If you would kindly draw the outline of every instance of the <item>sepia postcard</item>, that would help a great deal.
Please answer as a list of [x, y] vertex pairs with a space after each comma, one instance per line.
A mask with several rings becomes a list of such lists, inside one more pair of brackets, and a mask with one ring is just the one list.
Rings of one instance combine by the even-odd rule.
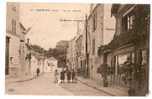
[[39, 95], [62, 96], [147, 96], [149, 93], [149, 59], [150, 23], [150, 4], [124, 4], [84, 3], [71, 3], [23, 2], [6, 2], [6, 23], [5, 68], [5, 94], [10, 95]]

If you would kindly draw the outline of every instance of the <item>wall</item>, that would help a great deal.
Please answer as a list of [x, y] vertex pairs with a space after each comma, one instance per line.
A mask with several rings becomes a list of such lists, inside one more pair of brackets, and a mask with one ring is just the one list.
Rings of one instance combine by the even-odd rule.
[[108, 4], [106, 5], [104, 5], [104, 22], [103, 26], [104, 24], [103, 29], [103, 44], [105, 45], [109, 43], [113, 38], [115, 31], [115, 23], [116, 25], [115, 19], [112, 15], [111, 17], [111, 6], [113, 5]]
[[[90, 76], [90, 78], [97, 81], [97, 83], [100, 83], [102, 78], [100, 74], [97, 73], [97, 69], [103, 62], [103, 56], [98, 57], [98, 49], [101, 45], [105, 45], [109, 43], [113, 38], [115, 31], [114, 33], [115, 29], [115, 21], [114, 17], [111, 17], [111, 7], [110, 3], [108, 6], [108, 4], [104, 5], [103, 4], [99, 4], [94, 7], [94, 9], [90, 14], [88, 21], [88, 43], [89, 59]], [[96, 23], [97, 21], [96, 25], [96, 29], [94, 31], [93, 29], [93, 25], [94, 15], [96, 15]], [[108, 59], [108, 64], [110, 64], [109, 60], [110, 61], [111, 60], [109, 56]], [[95, 48], [95, 52], [93, 54], [93, 48]], [[95, 42], [92, 41], [95, 40]]]
[[9, 50], [10, 48], [9, 53], [9, 65], [10, 69], [9, 72], [10, 70], [10, 75], [13, 76], [17, 77], [19, 74], [20, 65], [19, 56], [19, 45], [20, 41], [19, 38], [13, 35], [9, 34], [6, 35], [10, 37], [10, 39], [9, 48], [10, 46]]
[[32, 55], [31, 58], [31, 66], [30, 71], [33, 76], [37, 75], [36, 74], [36, 70], [38, 67], [38, 61], [36, 57]]
[[7, 30], [7, 34], [9, 30], [9, 33], [13, 34], [12, 31], [12, 20], [13, 18], [16, 22], [16, 34], [19, 35], [20, 33], [19, 26], [18, 22], [19, 24], [19, 4], [17, 3], [7, 3], [7, 15], [6, 19], [7, 17], [6, 22], [6, 30], [7, 28], [6, 32]]
[[7, 8], [6, 25], [6, 36], [9, 37], [10, 37], [9, 52], [9, 63], [10, 71], [10, 75], [17, 76], [15, 77], [19, 76], [23, 76], [27, 74], [26, 71], [26, 66], [25, 59], [26, 53], [25, 55], [26, 51], [25, 44], [24, 39], [25, 41], [25, 35], [21, 32], [23, 32], [23, 29], [21, 28], [19, 23], [20, 19], [20, 7], [19, 3], [7, 3]]
[[[89, 30], [88, 31], [89, 39], [88, 43], [89, 42], [88, 46], [89, 50], [89, 62], [90, 74], [90, 78], [96, 80], [97, 82], [100, 78], [99, 74], [97, 74], [97, 68], [98, 68], [100, 64], [100, 60], [98, 56], [98, 47], [103, 44], [103, 28], [102, 28], [104, 23], [103, 20], [103, 18], [104, 14], [100, 12], [103, 12], [104, 11], [103, 8], [104, 7], [103, 4], [99, 4], [101, 5], [97, 5], [91, 14], [88, 20], [89, 27], [88, 25]], [[93, 30], [93, 25], [94, 15], [96, 15], [96, 28], [97, 29]], [[92, 41], [95, 40], [95, 42]], [[94, 47], [95, 49], [93, 49]], [[94, 50], [94, 52], [92, 51]]]

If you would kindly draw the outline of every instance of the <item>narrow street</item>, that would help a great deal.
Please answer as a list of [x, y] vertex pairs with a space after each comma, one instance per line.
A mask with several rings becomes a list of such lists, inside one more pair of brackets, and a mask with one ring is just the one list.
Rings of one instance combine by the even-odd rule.
[[[5, 47], [4, 51], [5, 55], [5, 93], [11, 95], [40, 95], [73, 96], [145, 96], [149, 94], [149, 72], [150, 34], [150, 4], [132, 4], [98, 3], [89, 2], [91, 3], [56, 3], [50, 2], [46, 3], [32, 2], [27, 3], [23, 2], [6, 2], [6, 13], [5, 44], [4, 42]], [[61, 82], [67, 78], [70, 80], [75, 80], [76, 75], [82, 75], [77, 78], [77, 83], [67, 83], [66, 81], [63, 83], [54, 83], [54, 75], [56, 79], [60, 75]], [[41, 74], [38, 78], [34, 76]]]
[[60, 96], [58, 95], [64, 96], [62, 95], [66, 96], [68, 95], [85, 96], [89, 96], [87, 95], [92, 96], [92, 95], [95, 96], [104, 96], [108, 95], [106, 94], [105, 93], [92, 88], [85, 85], [79, 82], [75, 83], [69, 83], [59, 84], [55, 84], [53, 81], [53, 73], [44, 73], [46, 74], [42, 75], [39, 77], [35, 79], [29, 81], [21, 82], [16, 82], [7, 84], [6, 89], [6, 94], [10, 94], [25, 95], [25, 94], [28, 95], [56, 95]]

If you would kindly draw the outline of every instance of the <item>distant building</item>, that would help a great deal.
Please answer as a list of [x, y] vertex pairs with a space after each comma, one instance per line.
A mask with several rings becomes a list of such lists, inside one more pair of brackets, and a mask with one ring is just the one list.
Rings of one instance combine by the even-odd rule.
[[66, 67], [66, 56], [68, 45], [69, 42], [64, 40], [60, 40], [62, 41], [57, 42], [56, 46], [56, 50], [58, 53], [58, 55], [56, 59], [58, 60], [58, 67]]
[[31, 64], [26, 64], [31, 66], [29, 66], [30, 68], [30, 73], [32, 76], [36, 76], [36, 71], [39, 67], [40, 73], [40, 74], [45, 72], [45, 58], [43, 54], [35, 51], [31, 46], [30, 51], [30, 61], [29, 59], [30, 63]]
[[69, 69], [74, 69], [76, 66], [76, 47], [75, 49], [76, 45], [76, 39], [75, 41], [76, 37], [75, 37], [69, 41], [67, 50], [66, 59], [66, 63]]
[[82, 38], [83, 40], [82, 35], [79, 35], [76, 40], [76, 44], [75, 49], [76, 47], [76, 61], [77, 65], [76, 63], [76, 69], [80, 69], [82, 66], [83, 65], [82, 62], [83, 58], [82, 60], [82, 52], [81, 54], [82, 50]]
[[53, 58], [55, 57], [49, 57], [51, 58], [47, 58], [46, 57], [45, 62], [44, 72], [52, 72], [58, 68], [57, 65], [57, 59]]
[[68, 65], [70, 69], [80, 70], [82, 69], [82, 65], [84, 65], [82, 61], [83, 61], [82, 56], [82, 49], [84, 48], [82, 43], [84, 31], [84, 22], [78, 22], [77, 28], [77, 32], [76, 36], [75, 36], [69, 41], [67, 51], [67, 58], [66, 56], [67, 65]]

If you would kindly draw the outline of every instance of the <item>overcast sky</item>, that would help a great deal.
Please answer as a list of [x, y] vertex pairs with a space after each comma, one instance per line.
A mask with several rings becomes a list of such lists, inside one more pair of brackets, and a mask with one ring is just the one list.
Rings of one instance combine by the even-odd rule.
[[[55, 47], [57, 42], [61, 40], [70, 40], [76, 35], [77, 29], [77, 22], [75, 21], [67, 21], [65, 22], [61, 21], [62, 19], [71, 20], [85, 20], [85, 16], [86, 14], [89, 15], [90, 8], [90, 4], [86, 4], [80, 3], [82, 4], [77, 3], [73, 4], [69, 3], [21, 3], [20, 6], [20, 17], [22, 24], [26, 27], [24, 28], [32, 27], [30, 31], [27, 35], [26, 37], [29, 38], [32, 44], [40, 45], [42, 47], [46, 49], [53, 48]], [[105, 19], [104, 28], [115, 28], [115, 21], [114, 17], [111, 17], [111, 4], [106, 4], [105, 7], [104, 15], [106, 16]], [[114, 31], [105, 31], [106, 33], [106, 35], [104, 35], [104, 40], [107, 44], [113, 37]], [[82, 24], [80, 26], [82, 29]]]
[[56, 42], [60, 41], [61, 40], [69, 40], [73, 38], [76, 34], [77, 26], [77, 24], [78, 23], [69, 21], [70, 22], [61, 22], [60, 19], [75, 19], [77, 20], [82, 19], [82, 21], [85, 17], [85, 14], [89, 12], [89, 5], [87, 4], [63, 4], [41, 3], [22, 3], [20, 6], [21, 21], [26, 28], [31, 27], [32, 27], [31, 31], [28, 33], [27, 37], [30, 38], [32, 44], [35, 44], [39, 45], [44, 48], [47, 49], [51, 47], [53, 48], [56, 46]]

